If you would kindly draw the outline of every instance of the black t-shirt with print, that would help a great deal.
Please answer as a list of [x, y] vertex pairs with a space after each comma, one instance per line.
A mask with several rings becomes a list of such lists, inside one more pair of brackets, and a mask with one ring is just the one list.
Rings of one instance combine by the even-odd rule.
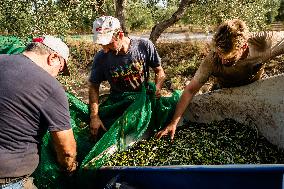
[[140, 39], [131, 39], [128, 53], [124, 54], [116, 54], [112, 51], [105, 53], [101, 50], [95, 56], [89, 81], [93, 83], [99, 84], [103, 81], [108, 81], [111, 87], [111, 92], [123, 92], [138, 91], [140, 88], [145, 76], [144, 72], [147, 66], [153, 68], [157, 67], [161, 65], [161, 61], [156, 49], [151, 41], [144, 39]]

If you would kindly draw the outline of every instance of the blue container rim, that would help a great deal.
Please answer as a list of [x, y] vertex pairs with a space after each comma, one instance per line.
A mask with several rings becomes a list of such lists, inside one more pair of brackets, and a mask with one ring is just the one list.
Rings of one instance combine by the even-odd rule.
[[183, 172], [235, 172], [277, 172], [284, 173], [284, 164], [228, 164], [226, 165], [184, 165], [162, 166], [104, 166], [99, 169], [102, 171], [111, 171], [109, 170], [118, 171], [118, 170], [125, 171], [155, 171], [176, 172], [176, 171]]

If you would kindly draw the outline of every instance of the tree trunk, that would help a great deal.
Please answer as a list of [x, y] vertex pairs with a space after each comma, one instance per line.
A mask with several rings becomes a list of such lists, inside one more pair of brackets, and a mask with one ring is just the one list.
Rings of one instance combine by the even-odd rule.
[[177, 10], [171, 17], [171, 18], [155, 25], [152, 29], [149, 39], [155, 44], [157, 40], [160, 36], [164, 30], [171, 26], [179, 20], [180, 20], [185, 13], [187, 7], [192, 4], [196, 2], [196, 0], [181, 0], [181, 1]]
[[125, 17], [124, 12], [125, 8], [126, 0], [115, 0], [116, 7], [116, 11], [115, 14], [116, 18], [118, 18], [121, 24], [121, 27], [123, 31], [127, 36], [128, 32], [126, 28]]

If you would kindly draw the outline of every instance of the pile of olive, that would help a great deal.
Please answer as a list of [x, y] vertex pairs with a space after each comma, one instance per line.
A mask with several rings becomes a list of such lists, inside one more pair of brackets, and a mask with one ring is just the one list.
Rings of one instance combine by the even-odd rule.
[[209, 124], [189, 123], [181, 127], [178, 127], [174, 140], [172, 141], [167, 137], [158, 140], [154, 137], [152, 137], [147, 140], [143, 140], [136, 143], [126, 151], [116, 153], [111, 156], [109, 161], [104, 165], [111, 166], [155, 166], [178, 165], [209, 165], [232, 164], [284, 164], [284, 151], [271, 144], [262, 136], [258, 132], [256, 128], [244, 125], [230, 119], [227, 119], [219, 122], [214, 122]]

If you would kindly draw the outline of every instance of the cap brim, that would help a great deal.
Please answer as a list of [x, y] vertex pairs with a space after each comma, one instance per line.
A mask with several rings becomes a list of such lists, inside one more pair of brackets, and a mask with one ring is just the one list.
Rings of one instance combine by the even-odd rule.
[[93, 39], [94, 43], [102, 45], [106, 45], [110, 44], [112, 40], [113, 32], [110, 32], [108, 33], [103, 34], [99, 33], [94, 33]]
[[66, 76], [70, 76], [70, 74], [66, 61], [64, 60], [65, 63], [63, 71], [62, 70], [61, 75]]

